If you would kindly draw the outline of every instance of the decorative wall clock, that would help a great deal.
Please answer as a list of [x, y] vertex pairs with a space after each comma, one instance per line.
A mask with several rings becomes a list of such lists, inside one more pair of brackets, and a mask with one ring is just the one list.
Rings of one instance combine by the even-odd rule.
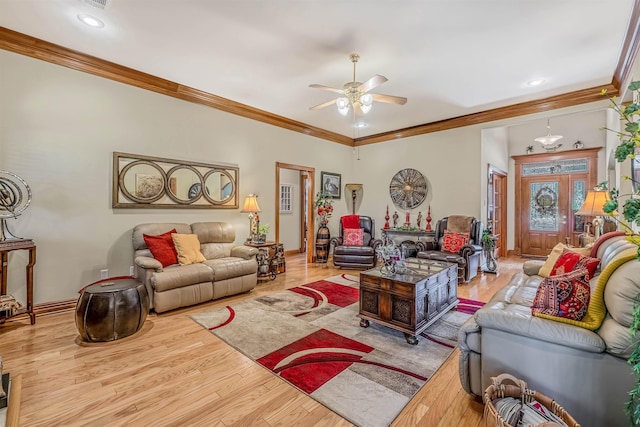
[[402, 210], [412, 209], [422, 204], [426, 198], [428, 189], [426, 178], [418, 171], [414, 169], [409, 168], [398, 171], [393, 177], [389, 186], [389, 190], [391, 198], [395, 206]]

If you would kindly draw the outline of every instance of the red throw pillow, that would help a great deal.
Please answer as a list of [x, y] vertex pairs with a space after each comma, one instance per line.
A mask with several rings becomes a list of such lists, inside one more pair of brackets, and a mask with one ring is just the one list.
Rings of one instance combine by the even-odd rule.
[[351, 228], [343, 230], [343, 244], [346, 246], [362, 246], [364, 237], [364, 230], [360, 228], [356, 229]]
[[588, 276], [587, 280], [590, 280], [593, 276], [600, 262], [599, 259], [581, 255], [577, 253], [565, 248], [553, 267], [549, 275], [552, 276], [565, 274], [575, 270], [579, 270], [583, 268], [586, 268], [588, 272]]
[[156, 236], [143, 234], [143, 237], [147, 246], [156, 260], [157, 260], [162, 264], [163, 268], [174, 264], [178, 264], [177, 252], [171, 235], [177, 233], [175, 228], [167, 232]]
[[442, 251], [452, 253], [458, 254], [462, 248], [464, 246], [469, 243], [469, 233], [456, 233], [445, 229], [444, 236], [442, 242]]
[[587, 312], [590, 298], [590, 289], [588, 281], [588, 272], [587, 268], [582, 268], [566, 274], [554, 276], [549, 276], [542, 281], [539, 286], [531, 308], [533, 316], [542, 314], [566, 318], [578, 321], [583, 319]]

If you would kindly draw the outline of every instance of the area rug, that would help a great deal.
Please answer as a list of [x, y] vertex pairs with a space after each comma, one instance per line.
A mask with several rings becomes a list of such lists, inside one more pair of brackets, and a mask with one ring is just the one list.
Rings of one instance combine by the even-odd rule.
[[461, 299], [457, 308], [447, 313], [421, 335], [417, 345], [408, 344], [403, 333], [390, 328], [373, 323], [367, 328], [360, 327], [358, 312], [359, 289], [357, 276], [343, 274], [243, 302], [210, 312], [193, 315], [192, 319], [238, 350], [354, 424], [369, 427], [388, 426], [418, 391], [434, 374], [456, 347], [458, 328], [484, 303]]

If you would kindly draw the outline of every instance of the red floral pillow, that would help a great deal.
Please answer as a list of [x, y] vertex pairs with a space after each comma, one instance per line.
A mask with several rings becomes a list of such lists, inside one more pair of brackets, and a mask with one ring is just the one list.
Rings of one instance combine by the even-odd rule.
[[360, 228], [356, 229], [354, 228], [351, 228], [343, 230], [343, 244], [347, 246], [362, 246], [364, 238], [364, 230]]
[[582, 268], [566, 274], [546, 277], [540, 284], [531, 307], [532, 313], [535, 316], [542, 314], [570, 319], [578, 321], [583, 319], [586, 315], [590, 299], [589, 274], [587, 268]]
[[175, 228], [167, 232], [156, 236], [143, 234], [143, 237], [147, 246], [156, 260], [157, 260], [162, 264], [163, 268], [174, 264], [178, 264], [178, 258], [174, 243], [171, 234], [177, 233]]
[[445, 229], [442, 244], [442, 251], [456, 254], [459, 253], [463, 246], [469, 243], [469, 233], [456, 233]]
[[581, 255], [577, 253], [565, 248], [553, 267], [549, 275], [552, 276], [565, 274], [575, 270], [579, 270], [583, 268], [586, 268], [588, 272], [588, 280], [592, 278], [600, 262], [599, 259]]

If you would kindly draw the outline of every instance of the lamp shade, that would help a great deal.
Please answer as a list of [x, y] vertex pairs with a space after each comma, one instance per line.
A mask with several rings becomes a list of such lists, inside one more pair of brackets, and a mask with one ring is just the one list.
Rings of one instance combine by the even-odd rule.
[[243, 207], [241, 211], [243, 213], [257, 213], [261, 211], [261, 210], [257, 201], [258, 196], [253, 194], [249, 194], [245, 199]]
[[575, 213], [576, 215], [591, 216], [604, 216], [609, 215], [602, 210], [606, 202], [610, 200], [610, 196], [608, 191], [604, 190], [590, 190], [587, 194], [583, 203], [580, 209]]
[[347, 190], [352, 191], [360, 191], [363, 187], [363, 185], [361, 184], [346, 184], [345, 186]]

